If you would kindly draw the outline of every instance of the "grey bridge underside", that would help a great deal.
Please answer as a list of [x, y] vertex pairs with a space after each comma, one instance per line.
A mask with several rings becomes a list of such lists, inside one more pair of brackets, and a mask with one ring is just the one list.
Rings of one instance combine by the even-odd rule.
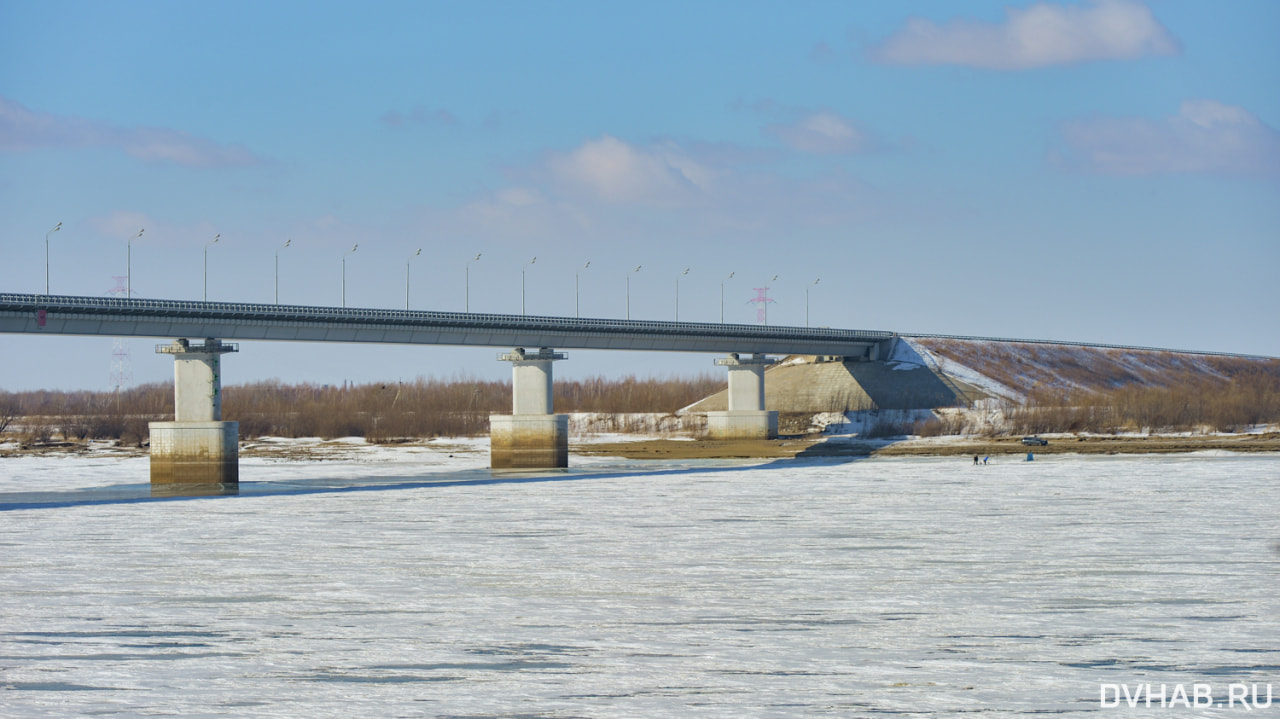
[[829, 355], [869, 359], [885, 356], [876, 348], [898, 336], [893, 332], [730, 324], [622, 320], [373, 309], [41, 295], [0, 293], [0, 333], [8, 333], [171, 338], [214, 338], [236, 340], [379, 343], [538, 348]]

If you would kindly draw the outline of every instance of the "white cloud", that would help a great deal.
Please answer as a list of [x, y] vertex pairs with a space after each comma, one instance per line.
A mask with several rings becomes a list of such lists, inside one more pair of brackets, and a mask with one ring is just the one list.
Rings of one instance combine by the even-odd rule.
[[117, 147], [136, 159], [151, 163], [168, 163], [197, 168], [246, 166], [260, 164], [261, 160], [245, 147], [238, 144], [225, 145], [178, 130], [166, 128], [144, 127], [124, 128], [88, 119], [34, 112], [14, 101], [0, 98], [0, 151], [27, 151], [44, 147]]
[[451, 217], [437, 216], [432, 221], [464, 237], [503, 237], [504, 241], [577, 242], [590, 244], [693, 235], [731, 235], [735, 237], [771, 237], [800, 228], [838, 226], [892, 210], [890, 201], [842, 170], [815, 177], [792, 177], [768, 169], [767, 164], [777, 158], [777, 153], [667, 138], [640, 145], [607, 135], [583, 142], [570, 150], [547, 153], [529, 166], [506, 168], [509, 183], [474, 199]]
[[687, 204], [709, 189], [715, 178], [715, 172], [691, 158], [675, 143], [668, 142], [642, 147], [634, 145], [605, 134], [599, 139], [589, 140], [567, 153], [551, 153], [543, 169], [560, 193], [590, 197], [610, 203], [667, 206]]
[[1200, 173], [1260, 177], [1280, 175], [1280, 134], [1243, 108], [1203, 99], [1183, 102], [1178, 114], [1155, 121], [1143, 118], [1100, 118], [1068, 122], [1062, 126], [1062, 136], [1069, 150], [1066, 162], [1093, 172], [1116, 175], [1144, 175], [1174, 173]]
[[421, 106], [416, 106], [406, 114], [396, 110], [387, 111], [380, 119], [386, 125], [397, 128], [409, 125], [434, 126], [457, 126], [459, 122], [456, 116], [444, 109], [429, 110]]
[[837, 54], [833, 48], [824, 41], [816, 44], [810, 51], [809, 58], [812, 62], [823, 65], [830, 64], [836, 60]]
[[496, 194], [496, 198], [501, 202], [509, 205], [518, 206], [528, 206], [536, 204], [544, 200], [542, 196], [536, 189], [524, 187], [517, 187], [500, 190]]
[[793, 149], [803, 152], [815, 154], [850, 154], [864, 151], [869, 148], [870, 140], [867, 134], [855, 126], [853, 122], [830, 110], [825, 110], [815, 113], [809, 114], [790, 124], [771, 124], [765, 127], [765, 132], [775, 136], [785, 144]]
[[728, 108], [736, 112], [746, 112], [760, 114], [770, 114], [787, 111], [788, 109], [780, 103], [772, 99], [766, 98], [753, 102], [748, 101], [745, 98], [739, 97], [729, 104]]
[[940, 25], [928, 19], [911, 18], [903, 29], [869, 51], [869, 57], [877, 62], [900, 65], [929, 65], [954, 64], [1001, 70], [1014, 70], [1100, 60], [1130, 59], [1148, 55], [1169, 55], [1179, 53], [1179, 45], [1145, 5], [1129, 0], [1098, 0], [1085, 7], [1039, 3], [1026, 8], [1007, 8], [1004, 22], [993, 23], [956, 18]]
[[88, 219], [89, 226], [102, 235], [115, 239], [124, 240], [135, 237], [140, 230], [145, 230], [144, 235], [133, 240], [133, 245], [148, 244], [194, 244], [206, 242], [218, 232], [207, 220], [192, 224], [180, 224], [161, 220], [141, 212], [126, 210], [116, 210], [105, 216], [92, 217]]
[[150, 227], [154, 231], [156, 224], [154, 220], [146, 214], [134, 211], [115, 211], [104, 217], [96, 217], [88, 219], [90, 226], [100, 233], [110, 237], [122, 239], [133, 237], [140, 230]]
[[768, 98], [752, 102], [739, 98], [730, 104], [729, 108], [734, 111], [769, 116], [777, 120], [762, 127], [763, 134], [777, 139], [792, 150], [813, 154], [828, 155], [853, 154], [885, 147], [884, 142], [855, 121], [831, 109], [812, 110], [801, 107], [788, 106]]

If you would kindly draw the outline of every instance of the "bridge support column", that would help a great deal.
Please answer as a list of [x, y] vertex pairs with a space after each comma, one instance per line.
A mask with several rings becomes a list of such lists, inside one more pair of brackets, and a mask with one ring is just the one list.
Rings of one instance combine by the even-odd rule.
[[770, 439], [778, 437], [778, 412], [765, 410], [764, 372], [774, 361], [761, 354], [753, 355], [749, 358], [744, 358], [735, 353], [726, 358], [714, 360], [716, 365], [728, 367], [728, 412], [708, 412], [708, 434], [715, 439]]
[[527, 352], [522, 348], [517, 348], [511, 352], [498, 355], [498, 360], [511, 362], [513, 366], [513, 413], [509, 415], [491, 415], [491, 469], [563, 468], [568, 466], [568, 415], [553, 413], [552, 387], [553, 383], [552, 362], [566, 358], [565, 354], [544, 347], [535, 352]]
[[209, 338], [201, 345], [192, 345], [184, 338], [167, 345], [156, 346], [157, 353], [172, 354], [175, 360], [175, 422], [150, 422], [150, 474], [153, 493], [192, 495], [235, 493], [238, 489], [238, 422], [221, 422], [221, 399], [220, 358], [222, 354], [237, 351], [236, 345]]

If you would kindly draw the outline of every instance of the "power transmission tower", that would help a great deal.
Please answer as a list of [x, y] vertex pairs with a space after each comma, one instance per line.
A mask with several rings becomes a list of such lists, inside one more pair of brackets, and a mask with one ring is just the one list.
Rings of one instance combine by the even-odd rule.
[[768, 309], [768, 305], [776, 301], [768, 297], [768, 290], [770, 289], [767, 285], [760, 288], [753, 288], [757, 293], [756, 297], [748, 301], [748, 304], [757, 304], [757, 323], [767, 325]]
[[[109, 388], [117, 394], [117, 400], [121, 389], [131, 384], [133, 380], [130, 351], [124, 339], [117, 337], [113, 341], [109, 381]], [[112, 276], [117, 284], [108, 292], [108, 296], [119, 297], [129, 295], [125, 284], [126, 276]]]

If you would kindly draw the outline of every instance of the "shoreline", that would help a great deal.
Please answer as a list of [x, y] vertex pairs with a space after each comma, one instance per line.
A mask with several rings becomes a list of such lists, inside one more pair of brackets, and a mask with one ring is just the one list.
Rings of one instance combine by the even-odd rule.
[[863, 440], [855, 437], [800, 437], [771, 440], [648, 440], [572, 445], [571, 451], [578, 454], [619, 456], [627, 459], [756, 458], [815, 457], [990, 456], [1024, 456], [1029, 452], [1039, 455], [1075, 454], [1174, 454], [1213, 450], [1249, 453], [1280, 452], [1280, 431], [1260, 434], [1180, 436], [1102, 436], [1050, 437], [1048, 446], [1022, 446], [1020, 437], [986, 439], [963, 437]]
[[[1008, 456], [1076, 454], [1176, 454], [1203, 451], [1225, 451], [1241, 453], [1280, 452], [1280, 432], [1226, 435], [1074, 436], [1049, 435], [1047, 446], [1023, 446], [1019, 437], [982, 438], [957, 436], [918, 438], [861, 439], [855, 436], [798, 435], [769, 440], [722, 440], [642, 437], [618, 440], [614, 434], [604, 441], [580, 438], [570, 443], [570, 454], [582, 456], [612, 456], [627, 459], [744, 459], [843, 457], [970, 456]], [[464, 454], [487, 451], [487, 437], [418, 439], [383, 443], [366, 442], [362, 439], [264, 438], [241, 441], [240, 456], [269, 458], [280, 461], [319, 461], [337, 459], [372, 450], [417, 452], [432, 451]], [[137, 458], [149, 455], [147, 447], [113, 445], [107, 441], [87, 442], [59, 442], [27, 447], [12, 442], [0, 447], [0, 458], [50, 456]]]

